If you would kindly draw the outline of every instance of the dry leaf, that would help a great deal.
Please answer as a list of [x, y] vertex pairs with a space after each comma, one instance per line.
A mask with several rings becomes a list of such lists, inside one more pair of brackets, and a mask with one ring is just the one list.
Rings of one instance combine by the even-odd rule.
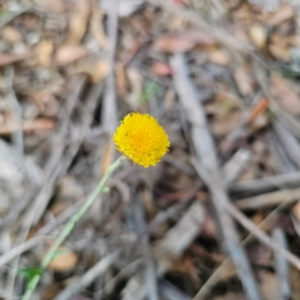
[[281, 44], [270, 44], [268, 47], [268, 49], [271, 55], [275, 58], [280, 60], [284, 62], [288, 62], [291, 60], [291, 56], [290, 52], [288, 48]]
[[63, 45], [57, 51], [55, 57], [56, 62], [60, 65], [68, 64], [80, 59], [88, 55], [89, 54], [88, 50], [84, 47], [83, 46]]
[[108, 48], [108, 42], [103, 25], [103, 20], [104, 16], [102, 12], [100, 10], [98, 6], [94, 7], [93, 6], [92, 17], [90, 23], [91, 28], [91, 32], [94, 37], [98, 43], [101, 48], [106, 49]]
[[57, 117], [59, 109], [59, 104], [54, 95], [47, 90], [45, 90], [29, 95], [30, 99], [34, 101], [38, 108], [40, 113], [41, 114], [46, 117]]
[[55, 299], [55, 298], [61, 290], [61, 287], [59, 283], [57, 282], [55, 283], [53, 283], [47, 287], [45, 289], [43, 293], [42, 298], [41, 300], [51, 300]]
[[84, 194], [82, 189], [80, 185], [76, 179], [70, 175], [66, 175], [60, 179], [58, 189], [57, 197], [61, 203], [62, 202], [68, 200], [78, 200], [83, 197], [84, 197]]
[[24, 133], [29, 133], [34, 131], [49, 130], [53, 129], [55, 125], [54, 121], [44, 118], [39, 118], [39, 119], [24, 121], [23, 124], [23, 129]]
[[250, 75], [245, 68], [241, 67], [235, 71], [234, 76], [236, 82], [239, 90], [242, 95], [245, 96], [249, 95], [253, 90], [253, 86], [254, 84], [253, 80]]
[[239, 125], [241, 118], [241, 111], [237, 110], [236, 111], [232, 111], [223, 116], [218, 118], [214, 121], [212, 125], [212, 129], [213, 133], [217, 136], [224, 136], [228, 134]]
[[281, 108], [293, 115], [300, 115], [300, 99], [297, 93], [293, 91], [291, 87], [287, 84], [283, 78], [278, 75], [272, 75], [270, 82], [271, 91], [274, 98], [277, 101]]
[[143, 79], [142, 77], [136, 69], [132, 68], [128, 68], [127, 71], [127, 76], [130, 86], [131, 90], [131, 94], [127, 95], [126, 100], [130, 105], [133, 109], [137, 109], [140, 105], [139, 99], [142, 94], [143, 90]]
[[224, 91], [220, 91], [215, 97], [214, 100], [209, 102], [205, 103], [205, 111], [210, 114], [215, 115], [213, 116], [217, 118], [225, 116], [231, 111], [233, 110], [240, 109], [241, 107], [241, 103], [239, 99], [234, 95], [230, 93]]
[[[30, 120], [25, 120], [22, 125], [22, 129], [24, 133], [29, 133], [34, 131], [49, 130], [53, 129], [55, 125], [53, 121], [49, 119], [39, 118], [40, 119]], [[7, 135], [18, 130], [19, 128], [18, 124], [15, 123], [11, 117], [10, 120], [4, 124], [1, 125], [0, 130], [0, 135]]]
[[264, 297], [264, 299], [268, 300], [272, 300], [277, 299], [277, 295], [278, 293], [277, 288], [278, 284], [278, 280], [276, 275], [270, 272], [264, 270], [260, 270], [258, 273], [261, 282], [261, 286]]
[[173, 72], [171, 66], [169, 64], [161, 62], [157, 62], [153, 64], [151, 68], [151, 72], [155, 74], [155, 75], [162, 76], [171, 75]]
[[52, 41], [50, 40], [43, 40], [37, 45], [36, 52], [36, 57], [38, 64], [44, 67], [49, 67], [51, 64], [51, 58], [54, 50], [54, 46]]
[[293, 214], [298, 221], [300, 222], [300, 201], [299, 201], [293, 206], [292, 210]]
[[69, 22], [69, 34], [67, 39], [67, 43], [70, 44], [75, 45], [79, 45], [86, 31], [87, 25], [88, 23], [91, 10], [91, 2], [88, 0], [77, 0]]
[[296, 36], [290, 36], [289, 39], [289, 45], [292, 46], [300, 48], [300, 36], [298, 35], [294, 35]]
[[208, 33], [197, 30], [189, 30], [176, 34], [168, 34], [164, 35], [159, 38], [154, 42], [153, 47], [155, 50], [169, 53], [184, 52], [189, 51], [197, 45], [212, 45], [216, 44], [216, 40]]
[[77, 67], [76, 66], [76, 71], [80, 73], [84, 73], [88, 75], [89, 78], [93, 83], [97, 83], [105, 79], [109, 73], [109, 69], [110, 70], [108, 62], [105, 60], [101, 60], [103, 61], [98, 61], [98, 62], [94, 64], [90, 64], [80, 65]]
[[275, 12], [271, 14], [267, 21], [267, 24], [275, 26], [287, 20], [291, 19], [294, 15], [293, 9], [289, 4], [285, 4], [280, 7]]
[[25, 52], [27, 53], [19, 54], [10, 54], [0, 53], [0, 67], [12, 64], [12, 63], [16, 63], [24, 60], [31, 56], [29, 52]]
[[268, 266], [272, 261], [272, 256], [273, 254], [271, 249], [267, 247], [262, 244], [258, 243], [254, 243], [250, 245], [247, 250], [249, 256], [253, 264], [258, 265], [262, 265]]
[[18, 42], [22, 41], [22, 36], [18, 30], [11, 26], [7, 26], [3, 28], [1, 32], [2, 36], [2, 37], [6, 42], [10, 44], [14, 44]]
[[262, 129], [269, 125], [269, 119], [266, 114], [259, 114], [251, 124], [250, 129], [251, 127], [252, 132], [255, 131], [261, 130]]
[[48, 268], [51, 270], [58, 272], [66, 272], [72, 270], [76, 265], [78, 261], [78, 255], [67, 248], [62, 247], [58, 249], [59, 252], [55, 258], [49, 263]]
[[117, 63], [115, 68], [116, 74], [116, 80], [118, 95], [123, 98], [126, 94], [127, 90], [127, 81], [124, 66], [122, 63]]
[[267, 39], [267, 34], [265, 28], [262, 26], [257, 24], [252, 26], [251, 26], [249, 30], [249, 36], [253, 44], [259, 49], [261, 49], [265, 47]]
[[268, 109], [269, 105], [269, 100], [264, 97], [260, 99], [254, 106], [247, 117], [246, 121], [246, 124], [250, 124], [252, 123]]
[[292, 296], [291, 295], [291, 300], [298, 300], [300, 293], [300, 287], [299, 283], [300, 279], [300, 271], [295, 267], [291, 265], [290, 268], [290, 280]]
[[215, 49], [217, 50], [209, 51], [208, 56], [209, 61], [213, 63], [226, 66], [227, 65], [230, 63], [230, 59], [228, 55], [225, 51], [220, 49]]

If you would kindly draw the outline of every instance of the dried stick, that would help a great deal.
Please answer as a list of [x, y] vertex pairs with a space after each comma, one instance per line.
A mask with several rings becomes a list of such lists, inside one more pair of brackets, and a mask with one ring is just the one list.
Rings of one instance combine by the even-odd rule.
[[267, 192], [276, 189], [280, 189], [296, 187], [300, 186], [300, 172], [291, 173], [268, 177], [237, 183], [233, 183], [229, 184], [228, 189], [231, 193], [256, 194]]
[[12, 132], [12, 140], [17, 152], [21, 159], [23, 159], [24, 151], [23, 131], [22, 130], [22, 110], [18, 100], [15, 93], [13, 86], [14, 75], [14, 71], [12, 67], [8, 67], [6, 70], [7, 80], [8, 92], [9, 92], [12, 105], [12, 110], [14, 114], [14, 122], [16, 126], [16, 131]]
[[108, 17], [108, 33], [109, 43], [108, 60], [110, 68], [109, 74], [107, 78], [106, 87], [104, 96], [102, 114], [101, 119], [105, 130], [111, 135], [115, 129], [117, 124], [117, 109], [115, 87], [114, 64], [114, 59], [117, 41], [118, 23], [118, 4], [119, 0], [112, 0], [109, 6]]
[[[227, 257], [222, 263], [214, 272], [204, 284], [196, 295], [193, 300], [201, 300], [205, 299], [209, 292], [215, 284], [216, 285], [221, 279], [222, 281], [223, 274], [229, 273], [227, 272], [232, 269], [233, 265], [232, 261], [230, 257]], [[274, 209], [258, 226], [261, 230], [265, 230], [268, 229], [277, 217], [277, 214], [280, 209], [284, 206], [286, 200], [282, 200], [284, 201]], [[253, 234], [249, 233], [249, 235], [242, 241], [242, 245], [245, 246], [249, 244], [253, 239], [254, 238]]]
[[246, 198], [235, 201], [235, 204], [239, 209], [244, 210], [250, 209], [251, 210], [255, 210], [260, 208], [265, 207], [275, 206], [281, 204], [285, 199], [285, 205], [286, 205], [290, 204], [299, 200], [300, 196], [300, 189], [298, 188], [299, 189], [287, 190], [282, 190], [269, 193], [260, 195], [254, 197]]
[[[278, 283], [278, 300], [286, 300], [290, 299], [291, 295], [291, 292], [289, 280], [289, 267], [287, 261], [280, 255], [276, 252], [275, 253], [275, 265]], [[273, 237], [283, 248], [287, 249], [287, 242], [286, 237], [282, 228], [275, 228], [272, 233]]]
[[212, 195], [212, 198], [217, 215], [226, 248], [233, 260], [246, 293], [249, 299], [256, 300], [262, 299], [250, 266], [250, 264], [242, 247], [232, 219], [226, 211], [226, 207], [229, 201], [220, 178], [216, 151], [212, 137], [209, 130], [204, 110], [197, 100], [196, 92], [188, 76], [187, 68], [182, 54], [178, 54], [173, 56], [171, 63], [174, 73], [175, 86], [179, 95], [180, 102], [192, 127], [191, 130], [193, 143], [199, 160], [198, 164], [201, 163], [204, 170], [211, 175], [208, 177], [201, 176], [202, 180], [206, 183]]
[[276, 121], [273, 121], [273, 125], [275, 132], [282, 144], [288, 154], [288, 155], [298, 168], [300, 168], [300, 145], [298, 141], [293, 134], [289, 131], [283, 126], [281, 124], [278, 120], [274, 120]]
[[53, 147], [51, 154], [45, 166], [45, 175], [44, 182], [43, 186], [37, 196], [35, 201], [25, 217], [23, 223], [23, 227], [29, 227], [33, 224], [36, 224], [40, 218], [48, 204], [52, 193], [53, 186], [57, 177], [59, 176], [62, 167], [60, 163], [65, 147], [65, 140], [68, 130], [68, 126], [70, 119], [71, 114], [77, 103], [81, 92], [84, 86], [85, 82], [85, 77], [80, 76], [76, 77], [72, 83], [72, 87], [75, 89], [71, 91], [69, 96], [66, 101], [66, 108], [65, 110], [66, 114], [63, 118], [61, 124], [60, 129], [57, 135], [54, 139], [52, 143]]
[[104, 287], [97, 291], [94, 298], [97, 299], [102, 299], [103, 293], [107, 293], [112, 292], [118, 282], [124, 279], [128, 278], [133, 277], [134, 273], [136, 273], [138, 269], [140, 269], [142, 265], [142, 259], [139, 258], [131, 263], [130, 263], [123, 268], [122, 269], [119, 273], [112, 278]]
[[[195, 201], [189, 208], [177, 223], [177, 224], [168, 231], [163, 239], [153, 250], [154, 253], [158, 261], [158, 266], [157, 275], [162, 276], [171, 266], [168, 262], [170, 261], [170, 257], [174, 258], [178, 258], [196, 237], [204, 223], [204, 212], [200, 202]], [[138, 275], [131, 278], [122, 292], [122, 300], [141, 300], [145, 298], [147, 291], [144, 284], [140, 282], [140, 278]]]
[[97, 277], [101, 276], [114, 262], [118, 256], [118, 252], [114, 252], [114, 253], [108, 255], [103, 258], [83, 275], [82, 277], [76, 280], [70, 285], [58, 294], [54, 299], [55, 300], [68, 300], [74, 295], [79, 292], [84, 288], [90, 285], [96, 278]]
[[[236, 220], [246, 229], [250, 232], [261, 242], [268, 247], [276, 251], [281, 255], [289, 262], [293, 265], [300, 270], [300, 259], [295, 255], [285, 249], [280, 245], [269, 236], [258, 228], [258, 227], [235, 206], [229, 201], [225, 203], [225, 210]], [[209, 181], [213, 181], [214, 179], [204, 168], [195, 163], [195, 167], [201, 177], [206, 179]], [[222, 190], [219, 186], [215, 186], [215, 190], [213, 191], [216, 197], [220, 199], [223, 197]], [[286, 199], [282, 199], [283, 202]]]
[[231, 184], [229, 183], [233, 182], [246, 170], [252, 159], [252, 156], [251, 151], [247, 149], [242, 148], [240, 149], [239, 149], [223, 167], [223, 174], [224, 178], [223, 183], [226, 185]]
[[246, 229], [254, 235], [259, 241], [279, 254], [286, 259], [289, 263], [293, 265], [299, 270], [300, 270], [300, 259], [295, 255], [290, 252], [284, 248], [273, 239], [265, 233], [262, 231], [253, 223], [242, 213], [233, 205], [229, 203], [227, 205], [227, 210], [231, 215], [233, 217]]

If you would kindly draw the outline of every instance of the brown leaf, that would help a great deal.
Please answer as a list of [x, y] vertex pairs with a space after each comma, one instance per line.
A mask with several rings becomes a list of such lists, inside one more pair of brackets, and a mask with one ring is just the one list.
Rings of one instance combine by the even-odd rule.
[[105, 79], [107, 76], [110, 70], [108, 62], [105, 60], [101, 60], [103, 61], [99, 61], [94, 64], [90, 64], [80, 65], [77, 67], [76, 66], [76, 71], [80, 73], [84, 73], [88, 75], [90, 79], [93, 83], [97, 83]]
[[300, 201], [299, 201], [293, 206], [292, 210], [293, 214], [298, 221], [300, 222]]
[[263, 26], [256, 24], [252, 26], [251, 26], [249, 30], [249, 36], [253, 44], [259, 49], [261, 49], [265, 47], [267, 39], [267, 34], [265, 29]]
[[291, 59], [291, 55], [289, 49], [289, 48], [282, 44], [278, 44], [280, 43], [276, 44], [270, 44], [268, 47], [268, 49], [271, 55], [275, 58], [280, 60], [284, 62], [289, 62]]
[[126, 100], [131, 107], [133, 109], [137, 109], [140, 105], [140, 101], [139, 101], [141, 94], [142, 96], [143, 88], [143, 78], [137, 70], [133, 68], [127, 68], [127, 76], [129, 84], [131, 89], [131, 93], [127, 95]]
[[21, 54], [10, 54], [0, 53], [0, 67], [12, 64], [12, 63], [16, 63], [22, 61], [26, 59], [30, 56], [30, 53], [28, 52]]
[[270, 82], [270, 86], [272, 94], [274, 98], [280, 106], [283, 109], [287, 112], [293, 115], [300, 115], [300, 99], [298, 94], [294, 91], [292, 89], [285, 81], [283, 78], [278, 75], [272, 75]]
[[218, 117], [226, 115], [230, 110], [234, 110], [240, 108], [241, 108], [241, 103], [239, 99], [233, 94], [225, 91], [221, 91], [215, 96], [214, 100], [207, 103], [205, 103], [205, 111], [208, 113], [215, 115]]
[[[24, 121], [22, 125], [22, 129], [24, 133], [28, 133], [36, 131], [50, 130], [54, 128], [55, 124], [52, 120], [44, 118], [41, 118], [33, 120], [28, 120]], [[19, 129], [18, 124], [15, 123], [11, 117], [11, 120], [1, 125], [0, 130], [0, 135], [7, 135], [18, 130]]]
[[49, 263], [48, 268], [49, 269], [58, 272], [66, 272], [72, 270], [76, 265], [78, 261], [78, 255], [67, 248], [62, 247], [58, 249], [60, 253]]
[[280, 7], [275, 12], [271, 14], [267, 21], [267, 24], [275, 26], [283, 22], [292, 18], [294, 14], [293, 9], [289, 4], [285, 4]]
[[115, 68], [116, 74], [116, 80], [118, 95], [123, 98], [126, 94], [127, 88], [127, 79], [126, 77], [124, 65], [121, 63], [117, 63]]
[[245, 96], [249, 95], [253, 90], [253, 87], [254, 83], [249, 73], [245, 68], [241, 67], [235, 71], [234, 76], [236, 82], [239, 90], [242, 95]]
[[54, 50], [54, 46], [52, 41], [50, 40], [43, 40], [37, 45], [36, 52], [36, 57], [38, 64], [44, 67], [49, 67], [51, 64], [51, 58]]
[[89, 54], [88, 50], [84, 47], [83, 46], [63, 45], [57, 51], [55, 57], [56, 62], [61, 65], [68, 64], [80, 59], [88, 55]]
[[60, 284], [58, 283], [53, 283], [46, 288], [45, 288], [44, 292], [42, 296], [42, 300], [53, 300], [56, 296], [61, 290]]
[[97, 5], [93, 7], [92, 13], [92, 17], [90, 23], [91, 32], [94, 37], [98, 43], [100, 47], [104, 48], [102, 49], [107, 49], [108, 46], [108, 42], [103, 25], [103, 21], [104, 15], [101, 10], [100, 10], [98, 5]]
[[11, 26], [7, 26], [3, 28], [1, 32], [3, 39], [10, 44], [14, 44], [18, 42], [22, 41], [22, 36], [18, 30]]
[[226, 66], [227, 65], [230, 63], [230, 59], [227, 53], [223, 50], [219, 49], [216, 49], [212, 51], [209, 51], [208, 56], [209, 61], [213, 63]]
[[223, 116], [216, 119], [213, 123], [212, 127], [213, 133], [217, 136], [224, 136], [228, 134], [234, 129], [237, 127], [240, 122], [241, 118], [241, 111], [237, 110], [235, 111], [229, 112], [229, 113]]
[[55, 124], [52, 120], [44, 118], [39, 118], [39, 119], [24, 121], [23, 124], [23, 130], [25, 133], [29, 133], [33, 131], [50, 130], [54, 128]]
[[47, 117], [56, 117], [58, 114], [59, 108], [59, 104], [54, 95], [47, 90], [45, 90], [29, 95], [30, 99], [32, 99], [38, 107], [40, 114]]
[[261, 283], [261, 285], [262, 291], [264, 295], [264, 299], [269, 300], [273, 300], [277, 298], [277, 287], [278, 283], [277, 280], [278, 280], [276, 275], [270, 272], [264, 270], [260, 270], [258, 273]]
[[269, 105], [269, 100], [264, 97], [263, 97], [256, 103], [250, 112], [245, 122], [249, 125], [250, 124], [252, 123], [261, 115], [268, 109]]
[[294, 46], [300, 48], [300, 36], [298, 35], [294, 35], [296, 36], [290, 36], [289, 39], [289, 45]]
[[155, 74], [155, 75], [162, 76], [170, 75], [174, 72], [173, 71], [170, 65], [166, 63], [161, 62], [157, 62], [153, 64], [151, 68], [151, 72]]
[[188, 51], [192, 49], [197, 45], [212, 45], [216, 44], [216, 40], [210, 34], [197, 30], [187, 30], [183, 32], [176, 34], [168, 34], [164, 35], [159, 38], [154, 42], [153, 47], [155, 50], [169, 53], [184, 52]]
[[69, 22], [69, 33], [67, 41], [68, 44], [76, 45], [80, 44], [81, 41], [86, 31], [87, 25], [88, 23], [91, 10], [91, 2], [88, 0], [77, 0]]
[[248, 254], [252, 262], [253, 263], [257, 265], [263, 265], [268, 266], [272, 261], [272, 254], [273, 254], [271, 249], [267, 247], [262, 244], [258, 243], [254, 243], [248, 247]]

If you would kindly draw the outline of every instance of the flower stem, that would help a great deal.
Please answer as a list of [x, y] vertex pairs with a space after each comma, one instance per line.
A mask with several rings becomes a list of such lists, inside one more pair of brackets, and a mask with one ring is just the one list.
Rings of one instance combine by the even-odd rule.
[[54, 257], [57, 250], [60, 245], [61, 245], [71, 232], [77, 223], [91, 206], [99, 194], [105, 189], [105, 185], [107, 181], [110, 176], [121, 164], [126, 157], [122, 156], [114, 162], [109, 168], [97, 186], [87, 200], [79, 209], [68, 222], [65, 226], [60, 234], [54, 243], [48, 251], [44, 257], [40, 265], [41, 272], [32, 277], [29, 282], [25, 293], [22, 300], [29, 300], [32, 294], [40, 280], [42, 273]]

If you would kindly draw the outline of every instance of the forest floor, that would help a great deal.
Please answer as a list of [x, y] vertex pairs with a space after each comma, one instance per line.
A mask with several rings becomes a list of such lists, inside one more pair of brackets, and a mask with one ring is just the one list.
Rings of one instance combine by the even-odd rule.
[[103, 194], [75, 227], [45, 271], [31, 299], [40, 300], [101, 300], [245, 300], [300, 300], [300, 123], [300, 6], [298, 1], [228, 0], [100, 0], [1, 0], [0, 8], [0, 299], [21, 299], [28, 282], [65, 224], [84, 202], [113, 161], [120, 156], [112, 140], [113, 133], [124, 116], [133, 111], [152, 114], [165, 129], [171, 142], [170, 150], [155, 167], [144, 168], [126, 160], [108, 181], [109, 191]]

